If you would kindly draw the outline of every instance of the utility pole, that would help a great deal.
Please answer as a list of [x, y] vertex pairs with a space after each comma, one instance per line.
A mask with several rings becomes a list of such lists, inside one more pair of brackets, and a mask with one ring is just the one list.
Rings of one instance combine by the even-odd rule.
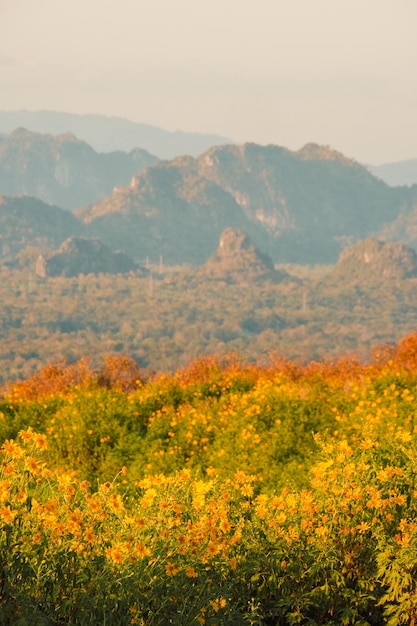
[[308, 305], [307, 295], [307, 291], [305, 290], [303, 294], [302, 309], [302, 311], [305, 313], [307, 311]]

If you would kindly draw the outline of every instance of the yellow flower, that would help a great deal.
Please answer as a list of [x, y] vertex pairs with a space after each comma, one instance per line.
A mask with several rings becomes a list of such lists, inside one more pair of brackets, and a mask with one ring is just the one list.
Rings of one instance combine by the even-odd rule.
[[244, 485], [240, 488], [241, 494], [247, 497], [251, 497], [253, 494], [253, 487], [250, 485]]
[[47, 447], [47, 439], [46, 435], [37, 433], [34, 433], [34, 437], [35, 445], [40, 449], [46, 449]]
[[370, 529], [370, 524], [367, 522], [363, 522], [357, 526], [357, 530], [362, 533], [365, 532]]
[[143, 507], [146, 507], [151, 506], [157, 494], [156, 490], [153, 488], [148, 488], [143, 495], [141, 503]]
[[89, 510], [93, 513], [97, 513], [102, 511], [102, 506], [100, 501], [96, 495], [94, 495], [94, 496], [87, 492], [86, 497], [86, 503]]
[[125, 554], [124, 546], [121, 544], [114, 544], [116, 545], [110, 547], [105, 550], [107, 558], [117, 564], [120, 564], [124, 562], [125, 558]]
[[221, 530], [226, 533], [227, 532], [231, 530], [231, 524], [227, 518], [223, 518], [220, 523], [220, 525], [219, 525]]
[[286, 514], [283, 511], [276, 516], [276, 522], [277, 520], [278, 524], [284, 524], [287, 518]]
[[112, 493], [114, 494], [111, 494], [108, 500], [108, 505], [111, 510], [115, 513], [119, 513], [123, 511], [124, 509], [122, 498], [120, 494]]
[[33, 457], [28, 457], [27, 460], [26, 464], [28, 471], [30, 471], [33, 475], [37, 475], [39, 470], [39, 465], [37, 460]]
[[24, 454], [24, 450], [17, 444], [12, 440], [6, 440], [0, 450], [0, 452], [2, 452], [13, 458], [20, 458], [25, 455]]
[[179, 569], [179, 568], [172, 563], [170, 562], [168, 562], [165, 569], [167, 575], [170, 576], [174, 576], [178, 573]]
[[25, 431], [26, 430], [21, 430], [19, 433], [19, 435], [23, 441], [27, 442], [31, 440], [33, 438], [33, 434], [32, 427], [30, 427]]

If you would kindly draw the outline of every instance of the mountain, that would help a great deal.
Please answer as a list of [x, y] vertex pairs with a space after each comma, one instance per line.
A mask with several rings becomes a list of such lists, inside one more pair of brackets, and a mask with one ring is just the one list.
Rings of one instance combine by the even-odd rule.
[[267, 280], [278, 282], [289, 275], [284, 272], [279, 272], [275, 271], [274, 266], [270, 258], [258, 250], [244, 232], [238, 229], [229, 227], [223, 231], [220, 237], [219, 245], [215, 254], [211, 256], [202, 268], [201, 273], [207, 277], [224, 280], [228, 282], [247, 282]]
[[228, 227], [238, 228], [246, 232], [255, 245], [276, 262], [317, 263], [334, 263], [343, 247], [367, 236], [394, 220], [412, 202], [412, 191], [406, 188], [392, 188], [370, 174], [366, 168], [325, 146], [308, 144], [296, 153], [281, 147], [247, 144], [213, 147], [198, 158], [182, 157], [157, 163], [144, 169], [133, 178], [129, 186], [116, 189], [111, 195], [76, 213], [86, 225], [88, 236], [100, 238], [113, 249], [121, 248], [134, 258], [145, 257], [158, 258], [161, 254], [168, 263], [184, 263], [203, 264], [216, 249], [221, 232]]
[[343, 250], [337, 263], [331, 271], [322, 281], [327, 284], [334, 282], [344, 286], [354, 283], [364, 284], [371, 283], [380, 284], [393, 281], [399, 281], [417, 276], [417, 255], [415, 251], [397, 242], [382, 242], [372, 238], [367, 238], [354, 245]]
[[132, 176], [146, 166], [155, 163], [158, 159], [144, 150], [134, 149], [130, 153], [116, 152], [101, 155], [88, 145], [71, 134], [57, 135], [44, 135], [19, 128], [6, 137], [0, 137], [0, 193], [11, 195], [23, 194], [36, 197], [46, 202], [69, 210], [89, 204], [110, 193], [115, 186], [127, 184]]
[[128, 272], [135, 269], [136, 265], [128, 256], [121, 252], [113, 252], [99, 240], [91, 240], [83, 238], [77, 238], [71, 237], [64, 241], [59, 248], [58, 252], [46, 259], [42, 256], [39, 256], [36, 264], [36, 274], [41, 277], [56, 276], [74, 277], [83, 274], [118, 274]]
[[398, 162], [384, 164], [377, 166], [367, 166], [371, 173], [387, 183], [389, 185], [394, 186], [409, 185], [407, 186], [417, 185], [417, 159], [411, 159]]
[[46, 204], [38, 199], [26, 197], [10, 197], [2, 195], [0, 199], [0, 257], [3, 262], [16, 262], [16, 256], [29, 246], [40, 248], [55, 248], [60, 245], [63, 240], [70, 236], [75, 236], [80, 234], [82, 230], [82, 224], [68, 211]]
[[72, 133], [92, 146], [99, 152], [124, 151], [128, 152], [138, 147], [157, 155], [161, 158], [169, 159], [182, 154], [189, 154], [195, 156], [215, 145], [230, 143], [230, 139], [218, 135], [177, 131], [172, 132], [147, 124], [135, 123], [123, 118], [98, 115], [81, 115], [52, 111], [21, 111], [0, 111], [0, 132], [9, 133], [19, 127], [24, 127], [39, 133], [55, 134]]

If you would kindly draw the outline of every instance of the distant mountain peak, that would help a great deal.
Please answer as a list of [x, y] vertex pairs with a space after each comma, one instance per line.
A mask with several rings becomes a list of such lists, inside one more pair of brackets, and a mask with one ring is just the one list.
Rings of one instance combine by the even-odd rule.
[[245, 232], [237, 228], [228, 227], [221, 233], [218, 247], [214, 255], [211, 256], [203, 267], [204, 273], [213, 277], [235, 282], [239, 280], [267, 279], [278, 282], [287, 276], [284, 272], [276, 272], [270, 258], [265, 254], [259, 251]]
[[76, 237], [70, 237], [62, 243], [57, 253], [46, 259], [41, 255], [36, 262], [36, 273], [40, 276], [44, 277], [51, 276], [62, 276], [73, 277], [82, 274], [91, 274], [106, 273], [115, 274], [128, 272], [135, 269], [136, 265], [129, 256], [121, 252], [113, 252], [99, 240], [94, 238]]
[[369, 165], [368, 168], [370, 172], [391, 186], [402, 186], [406, 185], [408, 186], [417, 185], [417, 158], [390, 163], [386, 163], [378, 166]]
[[329, 275], [341, 282], [342, 278], [349, 282], [377, 282], [395, 279], [402, 279], [417, 276], [417, 255], [413, 250], [398, 242], [383, 242], [369, 237], [343, 250], [335, 267]]
[[216, 254], [216, 258], [219, 260], [231, 260], [244, 255], [248, 255], [269, 269], [274, 269], [271, 259], [267, 255], [260, 253], [258, 249], [254, 246], [247, 234], [243, 231], [237, 228], [229, 227], [224, 230], [220, 236], [219, 245]]
[[337, 161], [341, 162], [344, 164], [358, 165], [356, 161], [347, 157], [341, 153], [327, 145], [322, 145], [312, 142], [305, 145], [295, 153], [298, 158], [305, 160]]

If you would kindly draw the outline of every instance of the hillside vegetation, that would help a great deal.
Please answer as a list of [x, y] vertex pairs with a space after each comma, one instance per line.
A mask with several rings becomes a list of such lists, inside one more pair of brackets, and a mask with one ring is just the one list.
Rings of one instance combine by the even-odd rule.
[[84, 359], [70, 366], [50, 365], [28, 380], [6, 385], [0, 405], [0, 542], [1, 584], [0, 613], [4, 623], [75, 624], [210, 624], [260, 625], [320, 624], [413, 624], [416, 618], [417, 530], [416, 522], [417, 410], [417, 335], [410, 335], [392, 349], [375, 350], [372, 363], [363, 366], [353, 357], [301, 366], [278, 357], [265, 367], [212, 358], [198, 360], [171, 375], [158, 374], [147, 378], [131, 359], [107, 357], [98, 371]]
[[[163, 261], [129, 271], [132, 262], [96, 243], [79, 240], [69, 240], [57, 254], [39, 260], [39, 248], [22, 251], [20, 258], [25, 269], [3, 267], [0, 271], [0, 297], [2, 302], [0, 372], [0, 380], [29, 376], [41, 366], [60, 357], [73, 362], [86, 355], [94, 356], [96, 367], [104, 355], [130, 355], [141, 367], [156, 371], [174, 371], [194, 357], [213, 354], [220, 355], [234, 352], [255, 362], [267, 359], [275, 351], [303, 363], [327, 356], [334, 358], [350, 351], [367, 360], [373, 345], [394, 342], [416, 329], [417, 267], [415, 252], [395, 243], [382, 243], [368, 239], [345, 251], [336, 265], [316, 273], [308, 268], [274, 267], [266, 255], [260, 253], [241, 230], [228, 229], [222, 234], [216, 253], [200, 268], [166, 266]], [[103, 272], [126, 271], [114, 275]], [[78, 273], [97, 270], [98, 274]]]

